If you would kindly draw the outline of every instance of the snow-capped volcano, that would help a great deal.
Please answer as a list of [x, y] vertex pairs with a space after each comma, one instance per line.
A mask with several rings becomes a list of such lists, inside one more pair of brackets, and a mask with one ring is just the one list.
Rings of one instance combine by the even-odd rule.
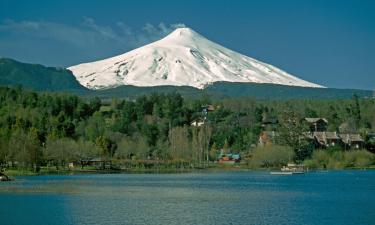
[[183, 86], [191, 86], [202, 89], [207, 85], [217, 81], [238, 82], [270, 83], [294, 86], [313, 87], [323, 87], [303, 80], [289, 74], [271, 65], [259, 61], [226, 48], [207, 39], [189, 28], [178, 28], [161, 40], [152, 43], [118, 56], [94, 62], [81, 64], [67, 68], [72, 71], [78, 81], [84, 86], [91, 89], [99, 89], [110, 88], [124, 85], [145, 86], [158, 86], [162, 85]]

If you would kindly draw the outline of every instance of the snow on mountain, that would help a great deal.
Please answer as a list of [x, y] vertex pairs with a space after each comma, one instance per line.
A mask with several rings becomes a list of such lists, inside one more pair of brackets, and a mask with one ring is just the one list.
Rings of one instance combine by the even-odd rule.
[[72, 71], [78, 81], [84, 86], [91, 89], [102, 89], [115, 87], [124, 85], [145, 86], [158, 86], [162, 85], [185, 86], [192, 86], [201, 89], [210, 84], [217, 81], [238, 82], [270, 83], [294, 86], [313, 87], [323, 87], [303, 80], [289, 74], [271, 65], [259, 61], [228, 49], [207, 39], [189, 28], [178, 28], [166, 37], [160, 40], [136, 49], [121, 55], [99, 61], [81, 64], [67, 68]]

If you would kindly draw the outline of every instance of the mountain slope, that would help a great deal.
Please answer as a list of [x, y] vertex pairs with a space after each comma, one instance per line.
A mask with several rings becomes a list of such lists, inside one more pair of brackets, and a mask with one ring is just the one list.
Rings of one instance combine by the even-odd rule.
[[361, 97], [372, 97], [372, 91], [347, 89], [315, 88], [270, 84], [247, 83], [239, 82], [216, 82], [202, 90], [189, 86], [164, 86], [140, 87], [131, 85], [121, 86], [115, 88], [100, 90], [89, 90], [80, 85], [75, 79], [70, 71], [63, 69], [31, 64], [17, 62], [15, 60], [2, 58], [0, 61], [0, 85], [6, 86], [11, 85], [21, 85], [26, 88], [38, 91], [48, 91], [67, 92], [81, 95], [83, 97], [92, 97], [111, 98], [115, 97], [132, 99], [141, 95], [155, 93], [164, 93], [177, 92], [188, 98], [199, 98], [203, 95], [207, 95], [214, 99], [245, 97], [254, 97], [260, 99], [309, 99], [313, 98], [318, 99], [341, 99], [350, 98], [355, 94]]
[[202, 89], [186, 86], [165, 86], [143, 87], [139, 87], [130, 85], [101, 90], [94, 90], [84, 93], [88, 96], [96, 96], [102, 98], [110, 98], [115, 97], [133, 99], [141, 95], [145, 95], [155, 93], [168, 93], [177, 92], [187, 98], [199, 98], [204, 95], [216, 100], [227, 98], [240, 98], [247, 97], [265, 100], [305, 99], [350, 99], [355, 94], [362, 98], [372, 98], [372, 91], [368, 90], [346, 89], [324, 88], [315, 88], [291, 86], [284, 85], [270, 84], [246, 83], [224, 82], [216, 82], [202, 90]]
[[77, 91], [88, 90], [80, 85], [70, 71], [62, 68], [48, 67], [36, 64], [32, 64], [22, 63], [11, 59], [5, 58], [0, 58], [0, 84], [3, 85], [12, 85], [10, 86], [18, 85], [35, 90], [42, 91]]
[[99, 61], [77, 65], [67, 68], [71, 70], [81, 84], [91, 89], [106, 89], [124, 85], [145, 86], [159, 86], [163, 85], [180, 86], [190, 86], [202, 89], [208, 85], [218, 81], [233, 82], [268, 83], [293, 86], [312, 87], [322, 87], [322, 86], [302, 80], [283, 71], [271, 65], [259, 61], [228, 49], [208, 40], [191, 29], [187, 28], [178, 28], [166, 37], [160, 40], [150, 44], [121, 55]]

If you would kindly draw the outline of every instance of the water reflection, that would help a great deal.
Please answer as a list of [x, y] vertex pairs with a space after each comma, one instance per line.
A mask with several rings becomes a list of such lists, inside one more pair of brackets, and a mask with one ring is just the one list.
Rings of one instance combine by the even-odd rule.
[[104, 224], [165, 224], [169, 225], [180, 224], [320, 224], [371, 224], [375, 216], [375, 208], [372, 203], [375, 199], [374, 195], [375, 185], [375, 171], [350, 171], [346, 172], [312, 173], [299, 176], [273, 176], [266, 173], [257, 172], [245, 173], [241, 172], [221, 173], [186, 174], [132, 174], [53, 176], [23, 177], [12, 183], [0, 183], [0, 216], [5, 219], [2, 224]]

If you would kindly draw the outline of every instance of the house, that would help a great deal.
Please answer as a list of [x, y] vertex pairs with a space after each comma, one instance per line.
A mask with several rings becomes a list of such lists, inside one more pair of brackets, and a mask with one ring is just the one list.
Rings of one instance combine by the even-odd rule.
[[[319, 148], [323, 148], [331, 146], [335, 146], [341, 143], [339, 142], [341, 141], [339, 136], [336, 132], [332, 132], [324, 131], [322, 132], [314, 132], [312, 133], [312, 137], [315, 143], [315, 146]], [[310, 137], [311, 139], [311, 136]]]
[[322, 132], [327, 130], [328, 122], [328, 120], [324, 118], [305, 118], [305, 120], [308, 124], [311, 132]]
[[264, 131], [260, 134], [258, 144], [260, 146], [265, 146], [270, 144], [275, 143], [275, 141], [278, 135], [278, 133], [274, 131]]
[[364, 140], [361, 138], [360, 134], [351, 134], [347, 133], [345, 134], [341, 134], [339, 135], [343, 144], [345, 149], [352, 149], [350, 148], [358, 149], [363, 148], [364, 144]]
[[81, 159], [81, 163], [82, 167], [85, 166], [104, 167], [102, 166], [105, 165], [106, 161], [107, 160], [105, 160], [100, 157], [95, 157], [97, 158], [93, 158]]
[[113, 113], [113, 111], [111, 107], [112, 106], [106, 105], [102, 105], [99, 110], [99, 111], [102, 115], [109, 116]]
[[206, 105], [201, 107], [203, 108], [201, 109], [204, 109], [208, 111], [209, 112], [215, 111], [216, 109], [217, 108], [213, 105]]
[[0, 181], [11, 181], [11, 180], [8, 176], [1, 172], [0, 173]]
[[322, 148], [331, 147], [339, 145], [342, 145], [345, 149], [349, 149], [353, 148], [358, 149], [363, 147], [364, 145], [364, 141], [359, 134], [340, 134], [336, 132], [331, 132], [325, 131], [323, 132], [309, 132], [305, 134], [306, 138], [313, 142], [316, 148]]
[[366, 149], [370, 151], [371, 152], [375, 153], [375, 133], [371, 133], [367, 135], [366, 140]]
[[193, 121], [192, 121], [190, 125], [192, 126], [199, 127], [200, 127], [205, 124], [203, 120], [197, 119]]
[[277, 127], [279, 122], [277, 118], [273, 117], [264, 117], [262, 120], [261, 127], [262, 125], [263, 129], [268, 131], [271, 130], [275, 130]]
[[218, 157], [218, 159], [219, 163], [223, 164], [230, 165], [237, 163], [241, 161], [241, 157], [240, 154], [232, 153], [226, 153], [228, 154], [223, 153], [223, 150], [221, 150], [221, 152]]
[[205, 117], [209, 112], [212, 112], [216, 110], [215, 106], [211, 105], [203, 105], [205, 106], [201, 106], [202, 112], [202, 113]]
[[70, 169], [74, 169], [75, 165], [74, 167], [74, 162], [69, 162], [68, 165], [69, 170]]
[[200, 118], [193, 120], [190, 124], [191, 126], [200, 127], [205, 124], [205, 121], [207, 121], [207, 115], [208, 113], [216, 110], [215, 106], [211, 105], [206, 105], [201, 107], [202, 109], [202, 114], [201, 118]]

